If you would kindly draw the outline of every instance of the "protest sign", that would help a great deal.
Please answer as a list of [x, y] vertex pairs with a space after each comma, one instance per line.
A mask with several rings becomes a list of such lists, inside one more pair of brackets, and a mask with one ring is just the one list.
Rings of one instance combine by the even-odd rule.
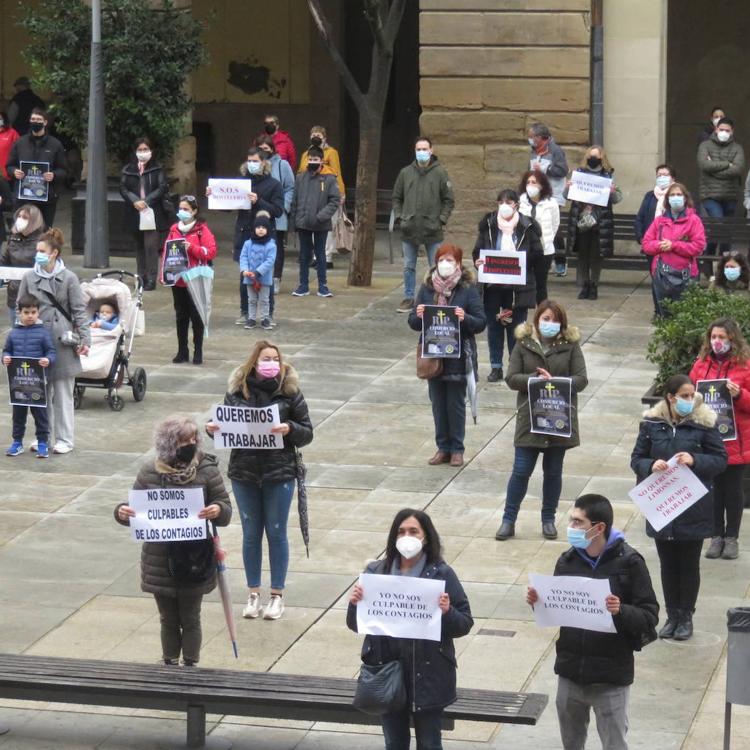
[[414, 577], [371, 574], [361, 574], [359, 581], [365, 595], [357, 606], [357, 631], [361, 634], [381, 635], [393, 637], [441, 641], [442, 613], [438, 604], [439, 598], [445, 589], [445, 581]]
[[526, 284], [526, 276], [527, 272], [526, 263], [527, 258], [525, 252], [481, 249], [478, 257], [485, 262], [478, 270], [478, 281], [484, 283], [499, 284], [522, 285]]
[[686, 465], [677, 465], [676, 459], [672, 458], [667, 463], [669, 468], [664, 471], [655, 471], [628, 493], [630, 497], [642, 511], [653, 528], [658, 531], [684, 512], [709, 491]]
[[696, 382], [696, 389], [703, 397], [704, 402], [717, 416], [716, 426], [723, 440], [728, 441], [737, 439], [736, 425], [733, 400], [729, 392], [727, 379], [715, 379], [713, 380], [700, 380]]
[[212, 421], [220, 426], [220, 430], [214, 433], [214, 447], [219, 448], [272, 449], [280, 449], [284, 447], [282, 435], [271, 432], [271, 428], [280, 424], [278, 403], [269, 406], [257, 408], [240, 406], [214, 405], [213, 410]]
[[202, 487], [166, 487], [157, 489], [129, 490], [128, 504], [137, 514], [130, 519], [131, 536], [135, 541], [164, 542], [187, 541], [207, 539], [207, 521], [198, 518], [198, 512], [204, 508], [204, 496]]
[[425, 305], [422, 320], [422, 358], [460, 358], [461, 353], [460, 340], [460, 323], [457, 316], [455, 307]]
[[49, 163], [43, 162], [21, 161], [19, 166], [20, 170], [24, 172], [24, 177], [18, 181], [17, 196], [20, 201], [28, 201], [47, 202], [49, 197], [49, 187], [50, 183], [44, 180], [43, 174], [50, 171]]
[[211, 190], [208, 200], [208, 210], [250, 210], [252, 206], [249, 195], [252, 191], [252, 179], [231, 179], [209, 178], [208, 185]]
[[11, 280], [20, 281], [31, 269], [27, 267], [0, 266], [0, 278], [4, 281], [9, 281]]
[[572, 378], [553, 378], [549, 379], [532, 377], [528, 381], [528, 400], [530, 413], [531, 433], [552, 435], [560, 437], [571, 437], [572, 431], [571, 410]]
[[571, 174], [571, 184], [568, 191], [568, 199], [572, 201], [576, 201], [588, 204], [604, 207], [608, 205], [611, 196], [612, 178], [600, 176], [578, 170], [574, 170]]
[[11, 364], [7, 368], [11, 405], [25, 406], [41, 408], [46, 408], [47, 404], [46, 379], [45, 369], [39, 363], [39, 359], [11, 357]]
[[530, 585], [538, 592], [539, 600], [534, 606], [534, 615], [537, 626], [541, 627], [556, 626], [572, 627], [601, 632], [616, 633], [611, 614], [606, 609], [605, 599], [611, 594], [608, 578], [600, 579], [572, 576], [554, 576], [529, 574]]
[[188, 269], [188, 260], [187, 241], [184, 239], [175, 239], [166, 241], [162, 267], [162, 276], [164, 285], [169, 286], [174, 286], [180, 274]]

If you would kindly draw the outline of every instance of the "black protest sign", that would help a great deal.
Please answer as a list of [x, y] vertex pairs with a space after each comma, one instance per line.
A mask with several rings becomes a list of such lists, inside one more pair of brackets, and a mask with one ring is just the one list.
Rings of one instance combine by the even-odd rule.
[[44, 180], [43, 174], [50, 171], [49, 163], [43, 162], [21, 161], [19, 166], [20, 170], [24, 172], [24, 177], [18, 181], [17, 196], [20, 201], [30, 201], [47, 202], [49, 198], [49, 187], [50, 183]]
[[446, 306], [437, 306], [425, 305], [422, 320], [422, 358], [461, 358], [460, 324], [456, 312], [456, 307]]
[[162, 269], [162, 273], [163, 283], [167, 286], [174, 286], [180, 274], [188, 269], [188, 260], [187, 241], [183, 239], [166, 240]]
[[714, 380], [699, 380], [696, 384], [696, 390], [702, 395], [704, 402], [717, 416], [716, 426], [721, 436], [724, 441], [736, 440], [737, 436], [733, 400], [729, 392], [727, 379], [716, 379]]
[[571, 408], [572, 380], [568, 378], [553, 378], [549, 379], [532, 377], [528, 382], [528, 397], [530, 413], [531, 432], [562, 437], [570, 437], [572, 433]]
[[11, 357], [11, 364], [7, 366], [10, 395], [10, 404], [13, 405], [43, 408], [47, 406], [46, 376], [45, 369], [39, 363], [39, 359]]

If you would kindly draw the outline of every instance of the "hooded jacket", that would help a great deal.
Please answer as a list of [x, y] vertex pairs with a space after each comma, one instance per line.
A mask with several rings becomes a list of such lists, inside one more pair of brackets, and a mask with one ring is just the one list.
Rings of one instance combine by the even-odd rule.
[[591, 558], [584, 551], [572, 547], [560, 556], [554, 570], [554, 576], [575, 576], [609, 580], [612, 593], [621, 600], [620, 613], [612, 616], [617, 633], [607, 633], [570, 627], [561, 627], [556, 649], [555, 673], [582, 685], [601, 683], [624, 686], [632, 683], [634, 678], [634, 653], [656, 638], [655, 628], [658, 622], [659, 607], [645, 562], [642, 556], [626, 543], [621, 532], [611, 528], [605, 549], [598, 559]]
[[[614, 249], [614, 221], [612, 208], [613, 204], [618, 203], [623, 197], [618, 187], [611, 195], [606, 207], [596, 206], [592, 207], [597, 219], [597, 226], [588, 231], [598, 234], [600, 253], [602, 257], [609, 257], [613, 255]], [[577, 201], [571, 201], [568, 214], [567, 237], [566, 247], [568, 252], [576, 252], [576, 242], [579, 232], [577, 224], [587, 204]], [[601, 177], [613, 178], [614, 170], [608, 171], [602, 168], [595, 170], [580, 166], [576, 171]]]
[[713, 132], [710, 137], [699, 145], [697, 156], [697, 161], [700, 177], [699, 199], [735, 200], [742, 184], [741, 180], [745, 169], [745, 157], [743, 148], [733, 138], [723, 144]]
[[713, 535], [713, 508], [712, 489], [714, 477], [723, 472], [727, 464], [727, 455], [724, 444], [715, 426], [716, 414], [703, 403], [700, 394], [696, 394], [693, 412], [674, 425], [666, 399], [662, 399], [653, 407], [644, 413], [637, 440], [631, 455], [631, 466], [639, 483], [651, 474], [654, 462], [659, 459], [667, 461], [679, 452], [689, 452], [695, 463], [690, 468], [705, 486], [709, 489], [708, 493], [658, 532], [647, 521], [647, 534], [651, 537], [667, 540], [696, 540], [708, 538]]
[[[705, 232], [702, 221], [694, 209], [688, 207], [674, 219], [668, 208], [663, 215], [656, 217], [647, 229], [643, 238], [642, 247], [644, 253], [651, 257], [651, 274], [655, 273], [659, 257], [665, 263], [678, 270], [689, 268], [691, 277], [697, 276], [699, 272], [696, 258], [702, 253], [706, 246]], [[671, 240], [672, 246], [668, 252], [661, 252], [659, 247], [662, 240]]]
[[[407, 639], [369, 635], [365, 636], [361, 654], [362, 661], [370, 666], [401, 659], [403, 665], [409, 708], [415, 712], [440, 709], [456, 701], [456, 676], [457, 664], [453, 639], [467, 635], [474, 624], [468, 599], [459, 580], [452, 568], [442, 560], [426, 565], [420, 577], [445, 581], [445, 590], [450, 598], [450, 610], [442, 616], [441, 641]], [[381, 575], [389, 574], [384, 559], [369, 563], [364, 572]], [[347, 625], [352, 631], [357, 632], [357, 607], [350, 603], [347, 612]]]
[[[278, 404], [280, 421], [290, 424], [290, 432], [283, 437], [284, 448], [280, 450], [252, 449], [232, 449], [230, 456], [228, 475], [231, 480], [255, 484], [285, 482], [296, 478], [296, 450], [310, 443], [313, 438], [313, 427], [309, 416], [307, 404], [299, 388], [299, 380], [296, 371], [286, 363], [281, 390], [270, 395], [270, 404]], [[250, 398], [245, 398], [242, 389], [242, 374], [240, 368], [236, 368], [229, 377], [227, 392], [224, 399], [224, 405], [257, 407], [265, 404], [265, 400], [259, 404], [259, 394], [250, 387]]]
[[[134, 203], [143, 200], [154, 211], [156, 230], [162, 232], [167, 231], [174, 217], [168, 215], [164, 209], [163, 202], [168, 192], [168, 184], [164, 168], [153, 159], [145, 164], [142, 176], [137, 161], [132, 161], [125, 165], [121, 171], [120, 188], [120, 193], [125, 202], [125, 216], [128, 227], [135, 232], [139, 231], [139, 211], [134, 207]], [[141, 187], [145, 197], [141, 199]]]
[[290, 213], [291, 220], [294, 225], [295, 229], [316, 232], [330, 231], [332, 227], [332, 218], [340, 204], [340, 194], [336, 179], [330, 174], [326, 174], [321, 171], [313, 175], [306, 171], [297, 175], [295, 183], [295, 190]]
[[[26, 235], [12, 231], [9, 236], [0, 258], [0, 265], [32, 269], [35, 264], [36, 246], [45, 229], [41, 227]], [[15, 310], [20, 281], [9, 281], [7, 287], [7, 306]]]
[[[15, 169], [20, 169], [20, 161], [45, 162], [49, 164], [49, 168], [55, 177], [49, 185], [49, 202], [55, 202], [58, 197], [57, 190], [59, 186], [63, 185], [67, 176], [67, 162], [64, 148], [58, 139], [46, 132], [43, 136], [35, 136], [30, 133], [23, 136], [13, 144], [6, 166], [7, 172], [12, 175]], [[14, 192], [16, 195], [18, 189], [14, 188]]]
[[251, 209], [238, 209], [235, 225], [233, 248], [233, 260], [238, 263], [243, 244], [251, 237], [253, 225], [258, 211], [263, 210], [267, 211], [274, 220], [282, 215], [284, 211], [284, 195], [281, 183], [271, 176], [272, 165], [269, 160], [262, 161], [263, 166], [262, 173], [258, 175], [250, 175], [244, 162], [240, 167], [241, 177], [251, 180], [252, 190], [258, 197]]
[[[505, 381], [510, 388], [518, 392], [516, 403], [516, 427], [514, 441], [516, 447], [544, 448], [551, 447], [571, 448], [580, 445], [577, 406], [577, 394], [586, 388], [588, 383], [585, 360], [580, 345], [580, 333], [578, 327], [570, 326], [562, 332], [545, 349], [532, 322], [525, 322], [515, 329], [516, 344], [511, 355]], [[528, 379], [536, 376], [536, 369], [542, 367], [554, 377], [568, 377], [572, 378], [571, 415], [571, 437], [567, 438], [535, 433], [531, 433], [531, 423], [528, 400]]]
[[275, 151], [279, 155], [281, 159], [287, 161], [293, 172], [296, 168], [297, 164], [297, 158], [295, 146], [289, 133], [278, 128], [272, 136]]
[[[262, 243], [251, 237], [243, 246], [240, 257], [240, 272], [252, 271], [261, 285], [270, 287], [273, 283], [273, 273], [277, 252], [277, 247], [273, 237]], [[243, 276], [243, 284], [250, 285], [252, 282], [250, 278]]]
[[50, 333], [39, 319], [34, 325], [26, 326], [17, 323], [7, 336], [3, 349], [2, 356], [33, 358], [41, 358], [45, 357], [49, 359], [50, 365], [54, 363], [56, 358], [56, 349]]
[[727, 358], [722, 361], [717, 359], [712, 354], [704, 358], [697, 358], [689, 374], [691, 380], [694, 384], [699, 380], [729, 379], [740, 387], [740, 394], [733, 401], [737, 438], [729, 441], [722, 441], [728, 456], [728, 465], [734, 465], [750, 463], [750, 362], [739, 363], [735, 358]]
[[[345, 185], [343, 180], [338, 151], [333, 146], [325, 145], [322, 149], [323, 153], [322, 164], [320, 174], [327, 175], [331, 175], [335, 177], [340, 196], [345, 196]], [[301, 175], [306, 172], [309, 158], [308, 149], [302, 153], [297, 175]]]

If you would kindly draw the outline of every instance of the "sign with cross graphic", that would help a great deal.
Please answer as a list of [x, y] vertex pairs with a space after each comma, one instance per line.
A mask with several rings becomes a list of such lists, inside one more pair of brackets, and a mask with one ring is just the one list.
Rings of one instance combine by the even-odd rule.
[[565, 377], [552, 378], [550, 379], [533, 377], [528, 379], [528, 399], [530, 414], [531, 432], [562, 437], [571, 437], [572, 433], [571, 406], [572, 392], [572, 379]]
[[47, 404], [46, 377], [45, 370], [39, 363], [39, 359], [12, 357], [11, 362], [7, 367], [11, 405], [45, 408]]
[[702, 395], [704, 403], [717, 415], [716, 426], [723, 440], [728, 441], [737, 439], [737, 435], [733, 400], [729, 392], [727, 379], [715, 379], [713, 380], [700, 380], [696, 382], [696, 391]]
[[422, 320], [422, 358], [435, 358], [458, 359], [461, 355], [460, 323], [456, 313], [456, 306], [439, 306], [425, 305]]

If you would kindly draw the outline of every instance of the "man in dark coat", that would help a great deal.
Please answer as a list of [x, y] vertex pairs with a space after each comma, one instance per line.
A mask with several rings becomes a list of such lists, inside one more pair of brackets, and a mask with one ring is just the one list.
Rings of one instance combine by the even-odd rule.
[[[646, 564], [641, 555], [627, 544], [621, 532], [613, 528], [613, 511], [609, 500], [601, 495], [587, 494], [577, 499], [571, 512], [568, 539], [572, 546], [560, 556], [555, 567], [554, 576], [576, 576], [609, 580], [611, 591], [605, 602], [616, 629], [615, 634], [562, 626], [556, 647], [557, 655], [554, 669], [559, 678], [556, 702], [562, 741], [565, 750], [579, 750], [585, 746], [590, 711], [593, 707], [603, 750], [623, 750], [627, 748], [628, 710], [629, 687], [634, 677], [634, 652], [655, 639], [659, 608]], [[529, 587], [526, 600], [532, 607], [540, 600], [537, 591]]]
[[16, 91], [15, 95], [11, 99], [8, 111], [9, 123], [21, 136], [25, 135], [29, 130], [29, 118], [34, 108], [45, 109], [45, 102], [32, 90], [29, 79], [25, 76], [20, 76], [13, 84]]

